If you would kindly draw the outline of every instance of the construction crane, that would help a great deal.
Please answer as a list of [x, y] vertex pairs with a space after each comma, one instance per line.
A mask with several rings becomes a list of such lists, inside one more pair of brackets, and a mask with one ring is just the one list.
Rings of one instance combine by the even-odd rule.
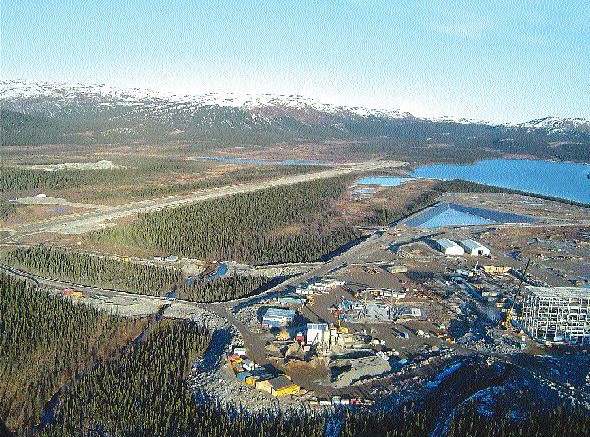
[[505, 319], [502, 323], [502, 327], [507, 330], [511, 328], [511, 322], [513, 318], [514, 314], [514, 309], [516, 301], [520, 294], [525, 277], [530, 264], [530, 257], [527, 261], [525, 268], [520, 278], [519, 286], [515, 295], [512, 302], [510, 309], [507, 311]]

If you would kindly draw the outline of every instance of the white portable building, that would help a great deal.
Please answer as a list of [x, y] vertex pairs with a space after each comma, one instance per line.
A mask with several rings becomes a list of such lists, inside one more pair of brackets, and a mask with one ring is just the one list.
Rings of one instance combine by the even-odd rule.
[[329, 326], [325, 323], [307, 323], [307, 329], [306, 344], [321, 344], [329, 341]]

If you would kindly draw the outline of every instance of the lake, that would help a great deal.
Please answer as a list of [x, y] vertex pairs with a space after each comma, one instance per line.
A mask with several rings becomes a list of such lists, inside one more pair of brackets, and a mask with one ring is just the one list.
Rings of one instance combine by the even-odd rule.
[[590, 172], [590, 165], [567, 162], [558, 162], [535, 160], [519, 160], [495, 159], [493, 160], [485, 160], [469, 165], [452, 165], [442, 164], [423, 166], [419, 167], [410, 174], [414, 177], [444, 180], [461, 179], [474, 182], [565, 199], [587, 204], [590, 204], [590, 180], [588, 176]]

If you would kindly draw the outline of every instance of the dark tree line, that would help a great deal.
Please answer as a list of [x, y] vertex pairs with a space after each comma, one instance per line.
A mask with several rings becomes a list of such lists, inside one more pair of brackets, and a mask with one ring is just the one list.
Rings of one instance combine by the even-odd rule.
[[215, 302], [231, 300], [249, 295], [262, 287], [265, 287], [272, 283], [268, 278], [260, 276], [232, 275], [228, 277], [218, 278], [211, 280], [196, 280], [191, 283], [183, 283], [177, 290], [177, 297], [183, 299], [198, 302]]
[[155, 296], [163, 296], [172, 291], [176, 291], [176, 297], [197, 302], [209, 302], [230, 300], [251, 294], [261, 287], [266, 286], [270, 280], [260, 276], [238, 275], [212, 279], [201, 277], [189, 282], [185, 280], [181, 271], [175, 268], [146, 264], [142, 264], [55, 247], [41, 245], [25, 248], [17, 248], [5, 253], [4, 261], [11, 266], [36, 275], [62, 281], [72, 282], [78, 284], [133, 292]]
[[76, 187], [87, 184], [98, 183], [104, 183], [105, 181], [120, 180], [125, 177], [121, 170], [74, 170], [52, 171], [37, 170], [12, 167], [0, 167], [0, 192], [11, 192], [24, 191], [38, 189], [46, 189], [57, 190]]
[[238, 436], [299, 436], [318, 437], [323, 436], [323, 424], [313, 420], [295, 417], [291, 418], [263, 416], [252, 416], [236, 412], [221, 412], [214, 405], [198, 406], [186, 386], [185, 379], [196, 356], [204, 353], [210, 338], [208, 332], [188, 322], [164, 322], [161, 327], [148, 335], [146, 339], [131, 348], [120, 359], [107, 362], [86, 375], [65, 393], [55, 423], [46, 429], [42, 435], [51, 436], [80, 436], [97, 434], [116, 436], [147, 435], [152, 436], [202, 436], [217, 437], [233, 435]]
[[54, 191], [96, 184], [106, 187], [117, 187], [123, 184], [135, 184], [145, 181], [158, 174], [172, 174], [204, 172], [210, 164], [199, 162], [176, 159], [151, 157], [147, 158], [132, 157], [134, 158], [121, 158], [116, 163], [126, 168], [104, 169], [75, 169], [71, 168], [55, 171], [46, 171], [42, 169], [7, 166], [0, 166], [0, 193], [11, 193], [34, 190], [47, 190]]
[[16, 205], [3, 199], [0, 199], [0, 220], [6, 219], [8, 218], [16, 212]]
[[475, 436], [488, 437], [503, 437], [507, 436], [528, 437], [553, 437], [557, 436], [584, 437], [590, 435], [590, 413], [580, 408], [571, 409], [557, 408], [543, 412], [542, 407], [537, 410], [527, 412], [528, 417], [521, 421], [516, 421], [512, 418], [507, 416], [496, 416], [490, 419], [479, 414], [476, 405], [472, 405], [464, 411], [461, 411], [453, 422], [448, 433], [449, 437]]
[[7, 263], [14, 267], [36, 274], [58, 280], [68, 281], [85, 285], [93, 285], [99, 287], [117, 289], [151, 295], [163, 295], [182, 280], [181, 272], [176, 269], [137, 263], [127, 262], [117, 259], [92, 255], [64, 249], [40, 245], [27, 248], [18, 248], [6, 253], [4, 258]]
[[[553, 437], [557, 436], [580, 437], [587, 437], [590, 432], [590, 416], [588, 412], [581, 409], [568, 410], [561, 408], [552, 409], [548, 411], [544, 410], [542, 406], [532, 408], [524, 419], [516, 420], [506, 415], [495, 415], [490, 418], [479, 414], [475, 405], [469, 407], [456, 412], [445, 435], [449, 437]], [[435, 417], [433, 413], [420, 407], [416, 404], [410, 403], [403, 406], [400, 411], [392, 412], [346, 412], [339, 437], [421, 437], [430, 435], [433, 429]]]
[[[219, 167], [217, 163], [181, 160], [153, 158], [149, 160], [140, 159], [120, 161], [127, 168], [90, 170], [70, 169], [50, 171], [20, 167], [0, 166], [0, 193], [8, 193], [12, 195], [42, 190], [51, 193], [91, 185], [102, 187], [88, 195], [86, 200], [98, 201], [111, 198], [118, 193], [128, 199], [142, 199], [223, 186], [276, 177], [318, 171], [318, 166], [268, 166], [264, 165], [241, 168], [231, 168], [217, 175], [206, 174], [208, 169]], [[164, 175], [167, 179], [166, 184], [157, 179]], [[191, 181], [182, 181], [188, 177]], [[121, 194], [122, 187], [126, 188]]]
[[38, 419], [45, 400], [50, 398], [60, 386], [77, 374], [82, 372], [96, 360], [103, 359], [114, 353], [140, 331], [144, 322], [112, 316], [82, 305], [76, 305], [68, 300], [51, 296], [43, 290], [36, 290], [26, 283], [0, 272], [0, 418], [12, 429], [30, 425]]
[[275, 262], [302, 262], [315, 260], [356, 238], [357, 234], [353, 227], [339, 219], [335, 203], [345, 191], [345, 178], [333, 178], [319, 181], [311, 181], [288, 186], [274, 187], [250, 193], [239, 194], [181, 207], [143, 214], [139, 216], [137, 221], [125, 226], [98, 231], [94, 235], [95, 240], [108, 244], [122, 244], [203, 259], [229, 259], [260, 264]]

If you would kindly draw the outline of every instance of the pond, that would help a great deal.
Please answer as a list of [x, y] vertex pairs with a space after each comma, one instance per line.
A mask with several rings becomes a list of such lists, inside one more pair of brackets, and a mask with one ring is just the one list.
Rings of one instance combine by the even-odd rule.
[[398, 177], [382, 176], [376, 176], [372, 177], [366, 177], [359, 179], [354, 183], [357, 185], [373, 185], [389, 187], [394, 187], [398, 186], [403, 183], [415, 179], [413, 178]]
[[208, 275], [207, 274], [206, 280], [211, 280], [218, 279], [224, 276], [228, 271], [228, 265], [224, 263], [220, 263], [217, 267], [217, 269], [212, 273]]

